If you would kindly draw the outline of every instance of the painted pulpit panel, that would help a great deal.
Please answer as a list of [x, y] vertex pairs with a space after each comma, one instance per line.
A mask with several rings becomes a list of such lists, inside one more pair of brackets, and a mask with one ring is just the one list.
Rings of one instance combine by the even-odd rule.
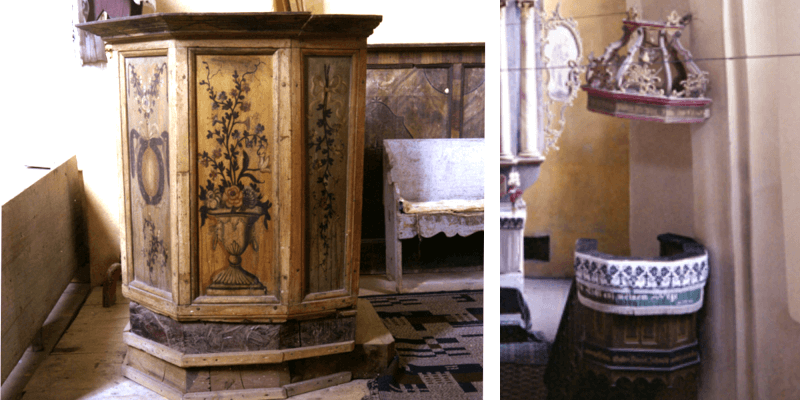
[[169, 144], [170, 140], [167, 89], [167, 56], [151, 56], [125, 58], [128, 166], [130, 171], [129, 190], [130, 197], [133, 252], [130, 257], [133, 268], [134, 281], [165, 292], [171, 292], [171, 256], [170, 251]]
[[468, 67], [464, 69], [465, 77], [463, 95], [464, 101], [463, 120], [461, 138], [484, 138], [484, 126], [485, 90], [484, 78], [485, 76], [484, 67]]
[[305, 219], [306, 231], [306, 293], [315, 293], [344, 289], [346, 280], [345, 255], [345, 242], [347, 187], [348, 137], [350, 126], [351, 57], [307, 56], [305, 60], [305, 77], [307, 118], [306, 123], [307, 162]]
[[219, 296], [278, 296], [277, 263], [275, 259], [275, 235], [273, 202], [276, 198], [273, 165], [275, 144], [274, 135], [275, 92], [273, 74], [274, 54], [197, 54], [195, 60], [195, 87], [197, 139], [197, 192], [199, 197], [198, 210], [198, 276], [200, 295]]

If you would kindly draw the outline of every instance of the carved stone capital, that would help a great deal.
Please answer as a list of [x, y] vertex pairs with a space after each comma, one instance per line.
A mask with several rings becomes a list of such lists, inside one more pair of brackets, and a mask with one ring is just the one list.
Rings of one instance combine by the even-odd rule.
[[521, 18], [526, 19], [530, 18], [531, 14], [531, 10], [535, 10], [535, 6], [536, 0], [518, 0], [518, 6], [521, 12]]
[[106, 57], [109, 61], [112, 57], [113, 53], [113, 48], [111, 45], [107, 44], [104, 46]]
[[501, 218], [500, 223], [501, 229], [512, 230], [520, 230], [524, 229], [524, 222], [525, 222], [523, 218], [517, 218], [511, 217], [513, 218]]

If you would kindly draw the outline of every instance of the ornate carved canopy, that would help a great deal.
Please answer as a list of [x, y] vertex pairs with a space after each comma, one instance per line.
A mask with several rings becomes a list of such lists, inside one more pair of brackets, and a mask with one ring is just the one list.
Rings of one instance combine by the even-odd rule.
[[668, 17], [666, 23], [641, 20], [636, 10], [632, 8], [623, 22], [623, 38], [609, 45], [599, 59], [590, 54], [584, 89], [588, 94], [588, 110], [624, 118], [655, 121], [667, 123], [688, 123], [701, 122], [710, 117], [711, 100], [705, 96], [709, 81], [707, 72], [703, 71], [696, 65], [690, 52], [681, 45], [679, 38], [690, 16], [681, 18], [674, 10]]

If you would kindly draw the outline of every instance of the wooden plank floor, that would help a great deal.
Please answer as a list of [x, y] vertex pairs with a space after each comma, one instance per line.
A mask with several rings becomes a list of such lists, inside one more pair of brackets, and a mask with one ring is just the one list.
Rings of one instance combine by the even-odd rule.
[[[122, 332], [128, 321], [129, 315], [128, 301], [121, 296], [121, 289], [117, 290], [117, 304], [109, 308], [102, 308], [102, 288], [96, 287], [92, 291], [72, 324], [50, 354], [36, 370], [22, 393], [21, 400], [82, 399], [106, 399], [117, 400], [128, 399], [163, 400], [161, 396], [121, 376], [121, 367], [126, 350], [122, 337]], [[329, 400], [360, 399], [368, 394], [365, 380], [356, 380], [347, 384], [304, 394], [291, 398], [299, 400], [322, 399]]]
[[45, 321], [40, 332], [40, 348], [29, 346], [2, 385], [2, 400], [14, 400], [18, 399], [24, 388], [37, 369], [55, 347], [78, 313], [91, 290], [90, 284], [86, 283], [71, 282], [68, 286]]
[[[21, 392], [8, 380], [4, 383], [2, 400], [75, 399], [107, 399], [116, 400], [129, 399], [162, 400], [161, 396], [121, 376], [121, 367], [126, 350], [122, 337], [122, 332], [129, 319], [129, 303], [121, 294], [121, 289], [117, 288], [117, 304], [110, 308], [102, 308], [102, 287], [94, 287], [75, 319], [50, 353], [45, 357]], [[408, 281], [412, 283], [409, 287], [419, 291], [457, 290], [482, 288], [482, 271], [457, 277], [446, 274], [409, 274]], [[298, 400], [323, 399], [328, 400], [360, 399], [368, 394], [365, 380], [356, 380], [347, 384], [304, 394], [291, 398]], [[394, 293], [394, 287], [382, 276], [362, 277], [360, 295], [369, 295]], [[67, 323], [70, 318], [62, 317]]]

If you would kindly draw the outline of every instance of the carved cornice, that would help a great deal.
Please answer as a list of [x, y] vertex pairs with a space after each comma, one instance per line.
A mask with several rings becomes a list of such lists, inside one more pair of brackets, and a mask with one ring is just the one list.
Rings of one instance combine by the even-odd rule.
[[262, 13], [162, 13], [150, 14], [83, 23], [75, 26], [102, 37], [106, 42], [113, 43], [137, 42], [162, 39], [189, 39], [214, 37], [214, 39], [261, 38], [285, 38], [296, 39], [350, 37], [368, 37], [383, 19], [380, 15], [354, 15], [312, 14], [308, 12], [298, 12], [282, 13], [264, 12]]
[[524, 218], [518, 217], [503, 218], [501, 217], [500, 221], [500, 225], [501, 229], [512, 230], [522, 230], [524, 227]]

